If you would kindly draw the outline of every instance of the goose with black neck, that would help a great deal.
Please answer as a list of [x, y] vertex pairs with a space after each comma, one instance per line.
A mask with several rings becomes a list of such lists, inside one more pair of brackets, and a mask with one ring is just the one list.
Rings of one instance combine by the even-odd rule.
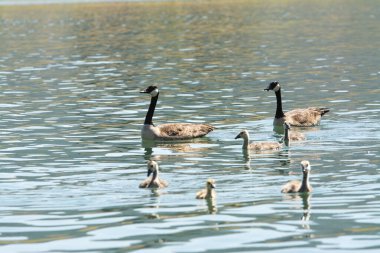
[[277, 105], [276, 108], [275, 119], [274, 117], [273, 125], [278, 128], [282, 133], [283, 129], [283, 125], [285, 121], [292, 126], [297, 127], [310, 127], [320, 125], [321, 117], [328, 112], [329, 112], [329, 108], [319, 107], [311, 107], [299, 109], [295, 109], [284, 113], [283, 111], [282, 104], [281, 87], [278, 81], [270, 82], [269, 86], [265, 90], [267, 91], [272, 90], [275, 92]]
[[179, 123], [163, 124], [156, 126], [153, 123], [153, 117], [158, 99], [159, 95], [159, 90], [157, 86], [149, 86], [144, 90], [139, 93], [143, 93], [150, 94], [151, 100], [148, 111], [145, 118], [144, 124], [141, 131], [141, 135], [143, 139], [148, 140], [157, 140], [161, 141], [182, 140], [191, 139], [205, 136], [210, 132], [214, 130], [213, 126], [206, 124]]

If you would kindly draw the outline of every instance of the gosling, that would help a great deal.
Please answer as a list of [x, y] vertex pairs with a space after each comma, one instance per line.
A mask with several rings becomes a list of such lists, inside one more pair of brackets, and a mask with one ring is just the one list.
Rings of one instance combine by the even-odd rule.
[[211, 199], [216, 198], [216, 193], [215, 189], [216, 187], [216, 183], [214, 179], [208, 179], [206, 183], [206, 189], [203, 189], [197, 192], [196, 195], [196, 199]]
[[[168, 184], [166, 181], [159, 178], [159, 168], [158, 163], [152, 160], [151, 160], [147, 162], [147, 169], [148, 167], [147, 177], [144, 181], [140, 183], [139, 188], [164, 188], [168, 186]], [[149, 175], [153, 174], [152, 175], [152, 176]]]
[[301, 166], [303, 174], [303, 178], [302, 182], [295, 180], [290, 181], [283, 186], [281, 192], [284, 193], [299, 193], [312, 192], [312, 188], [309, 182], [309, 176], [311, 169], [310, 162], [305, 160], [301, 162]]
[[244, 141], [242, 147], [245, 150], [251, 150], [259, 152], [259, 151], [272, 150], [279, 150], [282, 146], [280, 143], [276, 142], [257, 142], [249, 143], [250, 139], [249, 138], [249, 134], [247, 130], [244, 130], [240, 132], [235, 138], [236, 139], [242, 138]]
[[291, 127], [289, 123], [285, 122], [284, 121], [283, 127], [284, 125], [284, 135], [283, 140], [288, 147], [289, 145], [289, 141], [302, 141], [306, 139], [306, 138], [303, 133], [290, 131]]

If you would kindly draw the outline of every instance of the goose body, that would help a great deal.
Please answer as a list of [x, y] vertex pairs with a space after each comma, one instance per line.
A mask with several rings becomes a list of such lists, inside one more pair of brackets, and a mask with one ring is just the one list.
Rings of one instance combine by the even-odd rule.
[[216, 183], [214, 179], [208, 179], [206, 183], [206, 188], [201, 190], [196, 193], [196, 199], [211, 199], [216, 198], [216, 193], [215, 189], [216, 187]]
[[321, 117], [328, 112], [329, 112], [329, 108], [319, 107], [311, 107], [300, 109], [295, 109], [284, 113], [282, 108], [282, 104], [281, 89], [279, 82], [271, 82], [265, 90], [270, 91], [268, 90], [272, 90], [275, 92], [277, 104], [275, 117], [273, 123], [274, 126], [282, 126], [286, 120], [291, 126], [302, 127], [308, 127], [320, 125]]
[[155, 86], [150, 86], [139, 93], [147, 93], [151, 95], [151, 100], [149, 108], [145, 118], [144, 124], [141, 130], [141, 134], [142, 138], [146, 139], [157, 140], [180, 140], [196, 138], [205, 136], [210, 132], [214, 130], [213, 126], [206, 124], [177, 123], [167, 124], [163, 124], [156, 126], [153, 123], [153, 117], [159, 94], [158, 88]]
[[147, 166], [148, 170], [147, 177], [144, 181], [140, 183], [139, 187], [142, 188], [164, 188], [168, 186], [168, 184], [166, 181], [159, 178], [159, 167], [157, 163], [157, 162], [150, 160], [149, 162], [148, 160]]
[[277, 150], [281, 149], [282, 145], [280, 143], [276, 142], [257, 142], [249, 143], [249, 134], [247, 130], [244, 130], [240, 132], [235, 138], [236, 139], [242, 138], [243, 140], [243, 144], [242, 148], [245, 150], [250, 150], [258, 152], [262, 151], [271, 150]]
[[311, 169], [311, 167], [309, 161], [301, 161], [301, 166], [303, 174], [303, 178], [302, 182], [297, 180], [294, 180], [290, 181], [283, 186], [281, 192], [284, 193], [295, 193], [312, 192], [312, 188], [309, 182], [309, 176]]

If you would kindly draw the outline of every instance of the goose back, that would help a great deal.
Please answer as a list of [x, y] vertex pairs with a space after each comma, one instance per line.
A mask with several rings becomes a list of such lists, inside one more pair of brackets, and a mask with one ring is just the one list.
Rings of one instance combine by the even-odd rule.
[[329, 111], [328, 109], [315, 107], [308, 107], [310, 108], [300, 109], [296, 109], [289, 111], [285, 113], [285, 118], [282, 120], [287, 122], [292, 126], [303, 127], [307, 127], [316, 126], [320, 124], [321, 118], [323, 115]]

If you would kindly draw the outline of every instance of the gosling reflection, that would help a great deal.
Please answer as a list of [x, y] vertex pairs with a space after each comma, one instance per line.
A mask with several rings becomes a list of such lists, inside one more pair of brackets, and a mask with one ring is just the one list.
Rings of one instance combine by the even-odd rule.
[[246, 149], [244, 149], [243, 152], [243, 156], [245, 164], [244, 166], [246, 170], [252, 170], [251, 163], [251, 157], [249, 151]]
[[147, 166], [148, 170], [147, 175], [147, 179], [140, 183], [139, 187], [142, 188], [164, 188], [168, 186], [168, 184], [166, 181], [159, 178], [159, 167], [157, 162], [151, 160], [147, 162]]
[[[303, 214], [301, 220], [304, 221], [309, 221], [310, 219], [310, 215], [311, 207], [310, 203], [311, 195], [310, 193], [305, 193], [301, 194], [301, 195], [303, 207]], [[308, 223], [306, 223], [308, 229], [309, 228], [310, 228]]]
[[217, 208], [216, 199], [214, 198], [208, 198], [210, 199], [206, 199], [207, 209], [208, 207], [208, 213], [211, 214], [216, 214], [217, 210]]
[[290, 194], [284, 195], [284, 199], [294, 201], [302, 201], [302, 215], [300, 219], [302, 221], [301, 226], [305, 229], [310, 229], [310, 226], [309, 221], [311, 217], [311, 198], [312, 194], [308, 192], [302, 192], [304, 193]]

